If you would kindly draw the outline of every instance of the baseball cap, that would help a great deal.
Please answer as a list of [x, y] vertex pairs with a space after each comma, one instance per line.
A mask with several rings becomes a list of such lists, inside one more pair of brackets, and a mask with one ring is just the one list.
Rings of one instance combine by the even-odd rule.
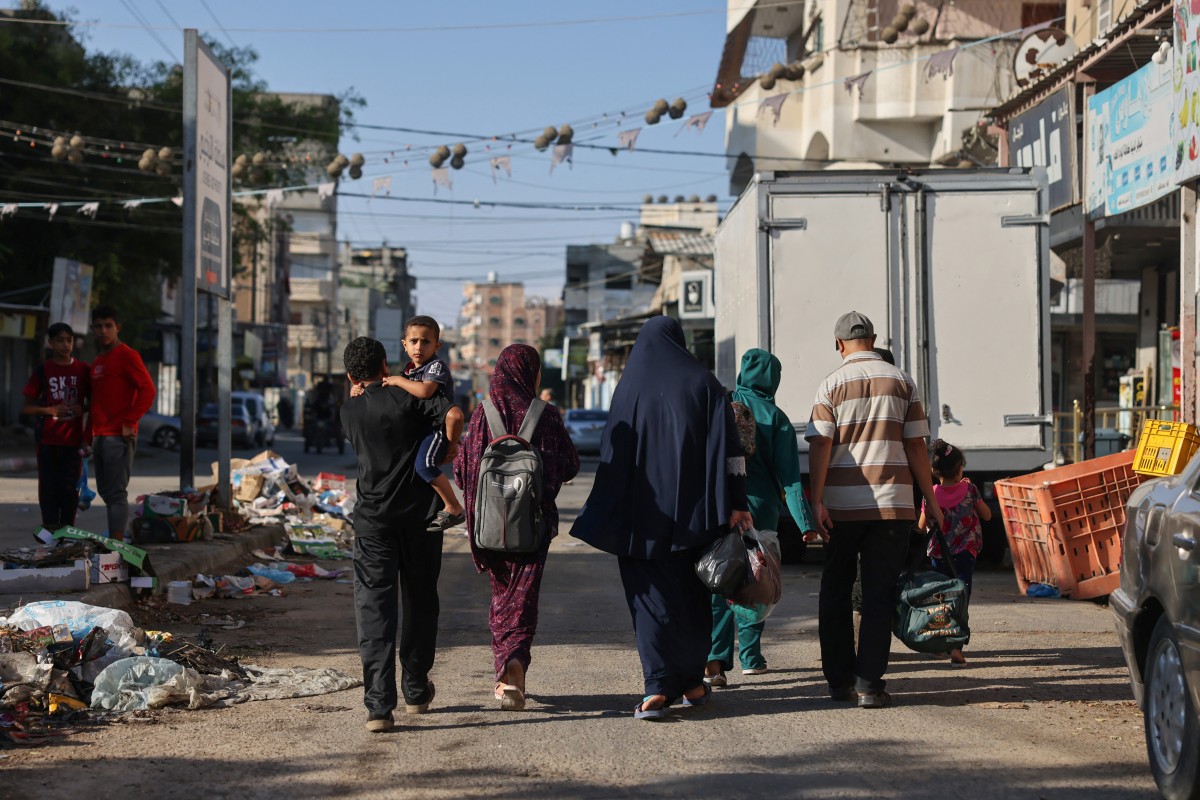
[[841, 316], [835, 324], [834, 333], [835, 339], [844, 341], [869, 338], [875, 335], [873, 324], [866, 316], [856, 311], [852, 311]]

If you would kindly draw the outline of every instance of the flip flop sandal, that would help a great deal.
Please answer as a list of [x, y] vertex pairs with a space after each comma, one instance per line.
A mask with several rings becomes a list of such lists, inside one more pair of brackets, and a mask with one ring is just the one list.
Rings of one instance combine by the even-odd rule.
[[444, 532], [451, 528], [465, 523], [465, 514], [461, 514], [455, 515], [445, 511], [439, 511], [427, 529], [427, 532]]
[[636, 719], [642, 719], [650, 721], [661, 721], [667, 718], [668, 714], [666, 705], [659, 708], [643, 708], [644, 705], [655, 696], [646, 696], [641, 703], [634, 707], [634, 715]]
[[519, 711], [525, 709], [526, 698], [524, 692], [517, 686], [501, 683], [496, 686], [494, 695], [496, 699], [501, 701], [501, 709], [508, 711]]
[[713, 692], [711, 686], [703, 682], [704, 694], [698, 698], [692, 699], [687, 698], [686, 695], [682, 696], [679, 702], [680, 708], [693, 708], [703, 706], [709, 703]]

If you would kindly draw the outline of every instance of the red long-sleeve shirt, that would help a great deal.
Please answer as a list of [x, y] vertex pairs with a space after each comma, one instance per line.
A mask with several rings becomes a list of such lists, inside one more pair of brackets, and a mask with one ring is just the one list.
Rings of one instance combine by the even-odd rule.
[[156, 389], [139, 353], [124, 343], [119, 343], [109, 352], [97, 355], [92, 364], [90, 417], [93, 436], [121, 436], [125, 425], [131, 426], [136, 434], [138, 421], [153, 405], [156, 394]]

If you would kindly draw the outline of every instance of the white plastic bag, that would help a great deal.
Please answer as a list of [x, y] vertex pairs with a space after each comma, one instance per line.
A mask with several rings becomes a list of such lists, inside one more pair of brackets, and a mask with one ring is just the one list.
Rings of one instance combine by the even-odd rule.
[[103, 627], [114, 642], [119, 632], [130, 631], [136, 626], [125, 611], [95, 606], [75, 601], [41, 601], [24, 605], [11, 615], [8, 623], [26, 632], [40, 627], [66, 624], [75, 639], [82, 638], [96, 626]]
[[778, 535], [775, 531], [751, 529], [742, 536], [747, 543], [747, 556], [750, 574], [747, 584], [730, 598], [728, 602], [739, 624], [748, 625], [760, 623], [770, 615], [780, 599], [782, 590], [781, 557]]
[[140, 656], [120, 660], [109, 665], [96, 677], [91, 702], [91, 708], [124, 711], [158, 708], [175, 704], [186, 704], [189, 709], [225, 704], [232, 699], [241, 684], [229, 681], [226, 677], [204, 676], [193, 670], [166, 659]]

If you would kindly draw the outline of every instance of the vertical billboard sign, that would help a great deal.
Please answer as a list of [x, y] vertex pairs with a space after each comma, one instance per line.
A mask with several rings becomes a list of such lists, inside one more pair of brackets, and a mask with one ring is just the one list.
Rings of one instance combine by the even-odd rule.
[[194, 260], [196, 289], [229, 298], [231, 237], [230, 224], [230, 113], [231, 97], [229, 72], [199, 37], [195, 37], [195, 108], [185, 108], [185, 158], [192, 162], [191, 181], [185, 181], [185, 211], [194, 227], [191, 255]]
[[77, 337], [83, 336], [89, 327], [90, 300], [93, 280], [93, 267], [74, 260], [63, 258], [55, 258], [53, 268], [49, 323], [66, 322], [75, 332]]
[[1074, 108], [1074, 86], [1065, 86], [1032, 109], [1013, 118], [1008, 127], [1007, 134], [1010, 160], [1015, 167], [1046, 167], [1049, 180], [1049, 197], [1051, 211], [1078, 203], [1077, 141]]
[[1152, 202], [1174, 190], [1176, 153], [1172, 143], [1172, 88], [1170, 63], [1158, 64], [1151, 62], [1107, 89], [1090, 97], [1087, 110], [1086, 209], [1090, 216], [1110, 216], [1126, 212]]
[[1182, 183], [1200, 176], [1200, 63], [1200, 4], [1192, 0], [1175, 0], [1173, 20], [1174, 38], [1171, 62], [1173, 91], [1173, 115], [1171, 131], [1175, 176], [1175, 182]]

